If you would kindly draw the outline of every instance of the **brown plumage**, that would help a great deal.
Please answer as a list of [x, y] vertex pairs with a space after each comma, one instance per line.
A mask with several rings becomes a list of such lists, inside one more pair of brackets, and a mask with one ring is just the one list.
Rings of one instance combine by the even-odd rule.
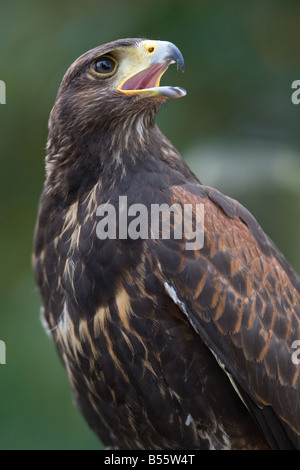
[[[83, 55], [70, 67], [63, 80], [50, 118], [46, 165], [47, 177], [41, 199], [35, 235], [33, 262], [36, 278], [44, 308], [44, 319], [65, 365], [76, 402], [91, 427], [107, 447], [125, 449], [235, 449], [300, 448], [299, 366], [292, 361], [292, 341], [300, 339], [300, 281], [281, 253], [263, 232], [253, 217], [239, 203], [200, 183], [173, 146], [161, 133], [155, 123], [155, 116], [164, 99], [184, 96], [184, 90], [175, 87], [159, 87], [159, 79], [170, 63], [175, 62], [183, 69], [183, 59], [178, 49], [170, 43], [135, 39], [125, 39], [101, 46]], [[152, 204], [177, 204], [177, 210], [190, 203], [195, 217], [198, 203], [204, 208], [204, 245], [194, 250], [185, 249], [191, 234], [186, 231], [181, 238], [174, 237], [175, 215], [171, 216], [171, 236], [164, 239], [161, 226], [159, 237], [153, 237], [152, 227], [147, 227], [147, 235], [136, 239], [119, 235], [126, 227], [119, 223], [119, 196], [126, 196], [128, 205], [141, 204], [151, 213]], [[116, 208], [116, 237], [99, 238], [96, 231], [100, 216], [96, 208], [108, 203]]]

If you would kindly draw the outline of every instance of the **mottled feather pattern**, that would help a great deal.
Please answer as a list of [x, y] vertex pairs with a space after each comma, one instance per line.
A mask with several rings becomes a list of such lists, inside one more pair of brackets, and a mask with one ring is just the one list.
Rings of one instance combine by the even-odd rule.
[[[174, 187], [172, 202], [184, 200], [188, 203], [203, 203], [205, 207], [205, 246], [190, 259], [190, 254], [182, 250], [179, 256], [182, 260], [176, 263], [178, 270], [174, 273], [174, 263], [168, 268], [169, 253], [164, 258], [164, 248], [160, 246], [158, 261], [163, 268], [163, 280], [170, 282], [175, 288], [180, 299], [184, 301], [193, 325], [207, 345], [222, 359], [228, 370], [236, 376], [244, 389], [257, 403], [272, 406], [280, 417], [296, 433], [295, 442], [298, 446], [300, 436], [299, 365], [292, 363], [292, 342], [300, 337], [300, 301], [299, 280], [282, 256], [276, 257], [277, 251], [250, 214], [242, 220], [239, 215], [243, 208], [236, 202], [219, 193], [217, 197], [211, 198], [212, 189], [203, 187], [198, 190], [198, 197], [186, 188]], [[223, 199], [222, 210], [216, 202], [218, 198]], [[293, 403], [292, 409], [285, 403]], [[167, 242], [166, 251], [171, 250]]]
[[[155, 116], [163, 100], [121, 94], [116, 88], [118, 75], [100, 80], [90, 70], [93, 59], [108, 53], [121, 61], [133, 56], [142, 39], [127, 39], [101, 46], [81, 56], [70, 68], [63, 79], [50, 117], [46, 164], [47, 176], [40, 203], [35, 235], [33, 261], [36, 280], [43, 304], [43, 317], [66, 368], [74, 398], [88, 423], [106, 447], [124, 449], [239, 449], [300, 448], [299, 367], [291, 361], [293, 339], [300, 339], [300, 281], [281, 253], [263, 232], [253, 217], [240, 204], [211, 188], [203, 186], [155, 124]], [[126, 196], [128, 205], [141, 203], [149, 212], [152, 204], [179, 204], [179, 208], [187, 204], [204, 206], [204, 246], [198, 249], [186, 250], [187, 234], [179, 240], [173, 237], [152, 239], [150, 225], [147, 239], [100, 239], [97, 235], [97, 207], [110, 203], [117, 208], [116, 230], [119, 230], [118, 205], [120, 196]], [[173, 236], [175, 215], [170, 218]]]

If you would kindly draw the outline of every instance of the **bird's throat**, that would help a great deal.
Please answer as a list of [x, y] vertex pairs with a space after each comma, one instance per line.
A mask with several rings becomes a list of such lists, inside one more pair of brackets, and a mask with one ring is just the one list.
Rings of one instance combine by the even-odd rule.
[[154, 122], [156, 113], [147, 113], [138, 115], [112, 123], [107, 127], [97, 126], [84, 133], [76, 132], [64, 137], [59, 146], [60, 138], [53, 138], [50, 131], [47, 152], [48, 181], [51, 181], [51, 187], [55, 189], [56, 194], [63, 193], [64, 198], [90, 189], [88, 185], [95, 185], [100, 179], [108, 188], [112, 187], [127, 174], [134, 170], [136, 166], [147, 165], [149, 155], [154, 155], [159, 159], [161, 146], [164, 137]]

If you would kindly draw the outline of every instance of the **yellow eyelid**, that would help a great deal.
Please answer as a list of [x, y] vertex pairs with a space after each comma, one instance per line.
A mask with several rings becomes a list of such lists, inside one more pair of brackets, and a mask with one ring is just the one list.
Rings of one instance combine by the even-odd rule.
[[[104, 54], [95, 58], [92, 62], [90, 66], [90, 71], [95, 75], [99, 77], [109, 77], [113, 75], [116, 71], [118, 67], [118, 61], [113, 56], [108, 53], [109, 54]], [[108, 73], [99, 73], [94, 70], [93, 67], [96, 61], [97, 61], [102, 58], [108, 58], [112, 60], [114, 62], [115, 66], [112, 72]]]

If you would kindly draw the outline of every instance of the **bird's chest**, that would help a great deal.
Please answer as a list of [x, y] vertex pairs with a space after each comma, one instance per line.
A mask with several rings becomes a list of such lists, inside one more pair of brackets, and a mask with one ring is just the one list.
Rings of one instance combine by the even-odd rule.
[[[110, 446], [115, 443], [123, 448], [178, 448], [185, 446], [208, 448], [212, 446], [226, 447], [228, 443], [224, 441], [222, 427], [218, 428], [216, 418], [210, 407], [210, 403], [204, 400], [204, 391], [213, 382], [215, 372], [219, 378], [218, 368], [201, 342], [195, 342], [195, 335], [181, 318], [175, 305], [164, 296], [153, 278], [149, 275], [146, 282], [138, 284], [138, 272], [134, 272], [123, 283], [114, 297], [108, 304], [99, 307], [90, 319], [80, 317], [77, 324], [65, 305], [62, 318], [55, 330], [56, 341], [63, 357], [78, 404], [88, 421], [92, 416], [101, 441]], [[198, 435], [198, 427], [199, 413], [207, 427], [204, 433], [205, 437], [202, 443]], [[211, 436], [211, 428], [216, 428], [217, 437]], [[197, 389], [198, 403], [194, 399], [194, 393]]]
[[[119, 445], [123, 448], [183, 448], [179, 446], [225, 448], [228, 444], [223, 428], [217, 424], [217, 420], [204, 391], [206, 387], [219, 390], [221, 386], [208, 387], [207, 369], [213, 379], [221, 373], [214, 360], [165, 291], [155, 272], [154, 260], [146, 240], [136, 240], [132, 243], [113, 239], [99, 240], [94, 234], [97, 221], [86, 219], [79, 226], [67, 220], [61, 235], [44, 256], [44, 265], [51, 287], [52, 297], [57, 301], [48, 303], [48, 316], [53, 335], [67, 369], [76, 400], [84, 415], [106, 445]], [[198, 420], [205, 423], [204, 438], [199, 439]], [[57, 274], [50, 279], [51, 263], [57, 266]], [[200, 399], [195, 404], [194, 391]], [[60, 303], [54, 292], [60, 292]], [[219, 384], [224, 386], [222, 373]]]
[[[142, 276], [140, 270], [133, 270], [120, 283], [116, 292], [106, 304], [98, 306], [88, 318], [70, 311], [70, 305], [66, 300], [55, 334], [57, 343], [67, 367], [69, 377], [79, 401], [79, 405], [87, 417], [92, 413], [92, 409], [97, 409], [101, 422], [97, 429], [109, 428], [113, 434], [117, 432], [120, 436], [137, 441], [137, 429], [145, 432], [150, 442], [153, 437], [153, 426], [161, 421], [162, 433], [171, 434], [168, 424], [170, 420], [180, 428], [176, 407], [180, 407], [178, 400], [166, 381], [164, 374], [164, 366], [178, 357], [177, 367], [185, 368], [180, 357], [179, 344], [185, 342], [181, 333], [183, 325], [180, 321], [172, 318], [172, 314], [159, 298], [159, 287], [156, 280], [150, 274]], [[106, 442], [105, 437], [101, 436], [102, 441]]]

